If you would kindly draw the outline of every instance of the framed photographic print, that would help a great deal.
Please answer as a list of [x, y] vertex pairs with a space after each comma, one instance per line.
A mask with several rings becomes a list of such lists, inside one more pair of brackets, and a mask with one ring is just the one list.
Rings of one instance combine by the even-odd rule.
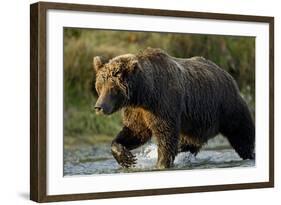
[[163, 10], [40, 2], [31, 5], [30, 32], [31, 91], [30, 188], [30, 200], [44, 202], [169, 194], [274, 187], [274, 17]]

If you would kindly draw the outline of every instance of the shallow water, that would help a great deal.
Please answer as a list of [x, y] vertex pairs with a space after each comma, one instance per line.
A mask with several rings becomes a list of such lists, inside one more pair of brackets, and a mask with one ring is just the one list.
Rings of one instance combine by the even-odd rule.
[[[137, 158], [137, 163], [135, 167], [127, 169], [124, 169], [120, 167], [111, 154], [109, 144], [100, 144], [97, 146], [86, 146], [77, 148], [65, 149], [64, 152], [64, 176], [82, 175], [101, 174], [118, 173], [148, 171], [154, 171], [157, 158], [157, 146], [153, 142], [137, 150], [133, 151]], [[234, 150], [228, 147], [224, 148], [221, 147], [207, 146], [200, 151], [196, 157], [188, 153], [180, 153], [176, 156], [173, 169], [180, 169], [188, 170], [199, 169], [224, 168], [231, 167], [248, 167], [255, 166], [255, 160], [243, 160], [238, 156]]]

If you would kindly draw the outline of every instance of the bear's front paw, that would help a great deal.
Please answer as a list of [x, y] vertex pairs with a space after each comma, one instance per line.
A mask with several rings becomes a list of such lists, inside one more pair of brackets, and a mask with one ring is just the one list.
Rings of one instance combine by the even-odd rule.
[[120, 144], [116, 143], [113, 143], [111, 147], [111, 150], [113, 155], [116, 160], [122, 167], [127, 168], [135, 166], [137, 160], [135, 156], [130, 151]]

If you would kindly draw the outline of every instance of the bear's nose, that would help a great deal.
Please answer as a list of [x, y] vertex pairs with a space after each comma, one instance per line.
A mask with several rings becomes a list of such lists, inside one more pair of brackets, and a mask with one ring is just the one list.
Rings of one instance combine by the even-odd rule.
[[99, 112], [103, 110], [104, 109], [100, 106], [95, 106], [94, 108], [96, 112]]

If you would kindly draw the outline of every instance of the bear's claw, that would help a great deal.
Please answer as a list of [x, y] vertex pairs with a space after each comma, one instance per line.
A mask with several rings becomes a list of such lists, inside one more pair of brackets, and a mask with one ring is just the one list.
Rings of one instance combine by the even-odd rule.
[[118, 161], [121, 166], [127, 168], [136, 166], [135, 165], [137, 160], [135, 156], [136, 155], [134, 155], [130, 152], [127, 150], [129, 152], [123, 153], [125, 154], [121, 157], [120, 161]]
[[135, 155], [134, 155], [126, 148], [120, 144], [115, 143], [113, 144], [112, 145], [111, 150], [113, 155], [116, 160], [121, 166], [125, 168], [134, 167], [136, 163], [137, 160]]

